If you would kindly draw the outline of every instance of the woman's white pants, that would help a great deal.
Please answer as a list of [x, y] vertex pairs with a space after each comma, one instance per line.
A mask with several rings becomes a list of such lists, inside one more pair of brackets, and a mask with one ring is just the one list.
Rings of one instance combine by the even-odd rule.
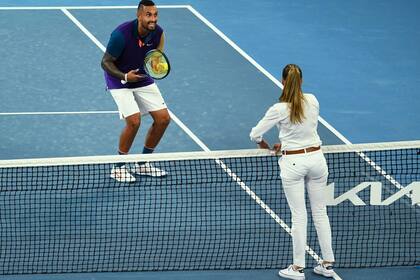
[[332, 249], [331, 230], [326, 208], [326, 189], [328, 173], [328, 169], [325, 158], [321, 150], [314, 152], [292, 155], [285, 155], [281, 157], [279, 161], [280, 171], [283, 187], [292, 215], [293, 264], [301, 267], [305, 267], [305, 249], [307, 238], [307, 215], [305, 199], [305, 187], [306, 187], [310, 203], [313, 220], [315, 225], [323, 259], [331, 262], [335, 261]]

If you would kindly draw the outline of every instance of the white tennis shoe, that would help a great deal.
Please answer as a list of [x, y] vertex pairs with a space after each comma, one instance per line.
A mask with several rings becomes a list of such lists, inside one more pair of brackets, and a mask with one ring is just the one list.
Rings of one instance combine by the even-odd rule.
[[305, 276], [303, 270], [295, 270], [293, 269], [293, 265], [290, 265], [288, 268], [280, 270], [279, 272], [279, 276], [284, 278], [291, 279], [300, 280], [304, 280], [305, 278]]
[[314, 268], [314, 273], [325, 276], [326, 277], [334, 277], [335, 273], [333, 269], [332, 265], [328, 265], [320, 264]]
[[143, 164], [141, 164], [135, 163], [133, 167], [132, 167], [130, 171], [136, 174], [141, 175], [149, 176], [154, 177], [162, 177], [167, 175], [167, 173], [166, 171], [153, 166], [153, 165], [148, 162], [147, 162]]
[[135, 182], [136, 180], [134, 176], [130, 174], [125, 165], [123, 166], [117, 167], [119, 166], [113, 166], [111, 172], [110, 177], [114, 179], [119, 182]]

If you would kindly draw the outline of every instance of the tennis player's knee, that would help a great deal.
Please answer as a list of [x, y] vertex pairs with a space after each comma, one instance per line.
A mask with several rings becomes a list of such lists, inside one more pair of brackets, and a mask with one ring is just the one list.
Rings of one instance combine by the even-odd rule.
[[155, 120], [155, 124], [159, 126], [160, 127], [162, 127], [166, 128], [169, 124], [171, 120], [169, 114], [164, 114], [160, 116], [160, 117]]
[[138, 129], [140, 126], [141, 121], [139, 117], [133, 117], [135, 116], [131, 117], [130, 117], [126, 119], [126, 124], [129, 129]]

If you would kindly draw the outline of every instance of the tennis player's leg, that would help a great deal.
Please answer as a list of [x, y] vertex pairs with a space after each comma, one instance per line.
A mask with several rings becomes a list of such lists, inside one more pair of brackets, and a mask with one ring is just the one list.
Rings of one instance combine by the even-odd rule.
[[[128, 154], [139, 128], [141, 120], [140, 111], [139, 107], [135, 98], [134, 93], [132, 89], [116, 89], [114, 90], [110, 90], [112, 96], [118, 108], [120, 114], [120, 118], [125, 119], [125, 126], [122, 131], [120, 136], [119, 143], [119, 149], [118, 153], [122, 155], [124, 154]], [[124, 163], [120, 163], [115, 165], [111, 171], [111, 177], [118, 181], [123, 182], [134, 182], [135, 178], [130, 174]]]
[[[153, 119], [153, 122], [147, 133], [143, 150], [143, 153], [152, 153], [160, 141], [170, 122], [170, 116], [163, 98], [156, 84], [151, 84], [151, 85], [134, 90], [134, 96], [143, 115], [144, 114], [149, 112]], [[158, 177], [167, 175], [165, 171], [157, 168], [148, 163], [144, 163], [142, 164], [137, 164], [132, 171], [138, 174]]]
[[312, 153], [308, 159], [308, 161], [311, 165], [306, 178], [306, 184], [311, 207], [311, 210], [314, 224], [316, 228], [318, 238], [324, 262], [313, 269], [315, 273], [328, 277], [334, 277], [334, 271], [332, 265], [334, 262], [334, 256], [332, 246], [331, 228], [327, 212], [326, 201], [327, 193], [326, 195], [326, 190], [328, 174], [328, 169], [326, 161], [321, 151]]
[[153, 122], [147, 133], [145, 140], [145, 152], [153, 152], [153, 151], [159, 143], [170, 122], [170, 116], [165, 102], [161, 94], [159, 89], [156, 84], [152, 84], [145, 87], [135, 89], [134, 94], [135, 99], [138, 103], [140, 110], [142, 114], [146, 113], [150, 113], [153, 119]]
[[170, 116], [168, 111], [165, 107], [165, 109], [161, 109], [156, 111], [151, 111], [149, 112], [153, 119], [153, 123], [149, 129], [145, 140], [145, 147], [148, 148], [153, 149], [157, 146], [165, 132], [170, 122]]
[[122, 89], [110, 90], [112, 96], [118, 108], [120, 114], [120, 118], [125, 119], [125, 126], [120, 136], [119, 147], [119, 154], [128, 154], [139, 128], [141, 122], [140, 109], [135, 98], [133, 89]]
[[285, 195], [292, 214], [292, 228], [293, 258], [293, 265], [279, 271], [279, 276], [290, 279], [305, 279], [303, 269], [305, 266], [305, 250], [307, 234], [307, 213], [305, 200], [304, 183], [305, 167], [301, 156], [285, 156], [279, 161], [280, 167], [280, 174]]
[[126, 125], [125, 126], [120, 136], [119, 145], [119, 153], [122, 154], [128, 154], [129, 151], [134, 141], [135, 137], [136, 136], [141, 123], [141, 118], [140, 113], [135, 113], [125, 118]]

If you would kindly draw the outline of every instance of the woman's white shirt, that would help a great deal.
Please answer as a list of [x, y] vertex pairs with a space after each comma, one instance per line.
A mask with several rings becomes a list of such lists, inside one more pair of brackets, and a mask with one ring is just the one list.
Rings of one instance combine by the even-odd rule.
[[291, 123], [290, 118], [290, 111], [288, 103], [276, 103], [268, 109], [265, 115], [251, 131], [250, 136], [251, 140], [258, 143], [262, 140], [264, 134], [274, 126], [277, 126], [279, 130], [279, 139], [282, 145], [282, 150], [293, 150], [316, 146], [321, 146], [321, 141], [317, 132], [319, 109], [319, 104], [315, 96], [311, 94], [304, 94], [303, 110], [304, 114], [303, 122], [295, 124]]

